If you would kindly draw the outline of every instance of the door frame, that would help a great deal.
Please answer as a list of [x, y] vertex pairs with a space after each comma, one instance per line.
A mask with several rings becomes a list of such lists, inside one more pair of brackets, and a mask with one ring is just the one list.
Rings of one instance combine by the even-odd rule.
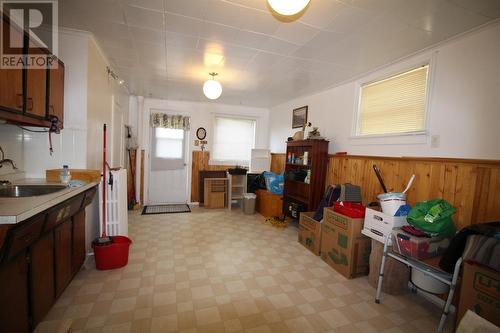
[[[151, 159], [152, 137], [152, 133], [150, 123], [150, 116], [152, 112], [164, 113], [170, 115], [180, 115], [192, 118], [191, 113], [184, 111], [175, 111], [171, 109], [153, 108], [148, 109], [145, 117], [143, 123], [147, 140], [147, 147], [145, 147], [145, 151], [146, 157], [145, 156], [144, 175], [144, 205], [147, 205], [151, 204], [149, 198], [149, 185], [151, 170]], [[186, 144], [185, 150], [186, 158], [185, 162], [186, 164], [186, 203], [190, 203], [191, 199], [192, 157], [191, 136], [192, 131], [188, 130], [185, 136]]]

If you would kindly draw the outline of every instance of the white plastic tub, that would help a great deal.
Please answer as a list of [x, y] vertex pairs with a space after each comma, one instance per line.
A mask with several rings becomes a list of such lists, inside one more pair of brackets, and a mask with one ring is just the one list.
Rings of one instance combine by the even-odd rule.
[[390, 192], [389, 193], [385, 193], [378, 195], [377, 199], [378, 198], [380, 202], [383, 213], [391, 216], [395, 216], [395, 214], [400, 207], [406, 204], [406, 194], [402, 193]]

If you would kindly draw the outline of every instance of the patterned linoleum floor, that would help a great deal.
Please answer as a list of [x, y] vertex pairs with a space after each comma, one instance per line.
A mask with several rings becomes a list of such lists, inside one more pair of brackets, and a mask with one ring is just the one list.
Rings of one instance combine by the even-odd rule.
[[369, 285], [366, 277], [347, 280], [297, 243], [297, 228], [277, 229], [263, 222], [261, 215], [244, 215], [239, 212], [198, 209], [189, 214], [143, 215], [134, 212], [129, 215], [129, 231], [134, 243], [131, 248], [129, 264], [125, 268], [109, 271], [95, 271], [92, 259], [88, 261], [86, 267], [80, 271], [46, 317], [47, 322], [71, 318], [74, 332], [327, 332], [434, 332], [437, 326], [440, 309], [416, 295], [393, 296], [382, 294], [382, 304], [374, 304], [374, 289]]

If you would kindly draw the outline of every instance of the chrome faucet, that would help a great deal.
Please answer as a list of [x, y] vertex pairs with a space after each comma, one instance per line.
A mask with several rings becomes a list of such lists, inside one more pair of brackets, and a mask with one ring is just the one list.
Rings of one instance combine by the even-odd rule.
[[4, 164], [9, 163], [12, 167], [13, 169], [17, 169], [17, 168], [13, 160], [11, 159], [5, 159], [5, 155], [3, 150], [0, 146], [1, 159], [0, 157], [0, 168], [2, 168]]

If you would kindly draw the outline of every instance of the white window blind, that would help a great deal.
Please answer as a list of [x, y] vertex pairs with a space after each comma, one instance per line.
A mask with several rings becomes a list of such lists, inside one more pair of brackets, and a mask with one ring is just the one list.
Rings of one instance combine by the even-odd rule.
[[251, 151], [254, 147], [255, 141], [255, 120], [236, 118], [224, 117], [216, 116], [214, 124], [214, 135], [212, 147], [211, 158], [214, 161], [225, 164], [236, 164], [248, 167], [251, 156]]
[[429, 65], [426, 65], [386, 79], [361, 86], [358, 127], [358, 135], [367, 135], [388, 134], [416, 132], [425, 130], [426, 103]]

